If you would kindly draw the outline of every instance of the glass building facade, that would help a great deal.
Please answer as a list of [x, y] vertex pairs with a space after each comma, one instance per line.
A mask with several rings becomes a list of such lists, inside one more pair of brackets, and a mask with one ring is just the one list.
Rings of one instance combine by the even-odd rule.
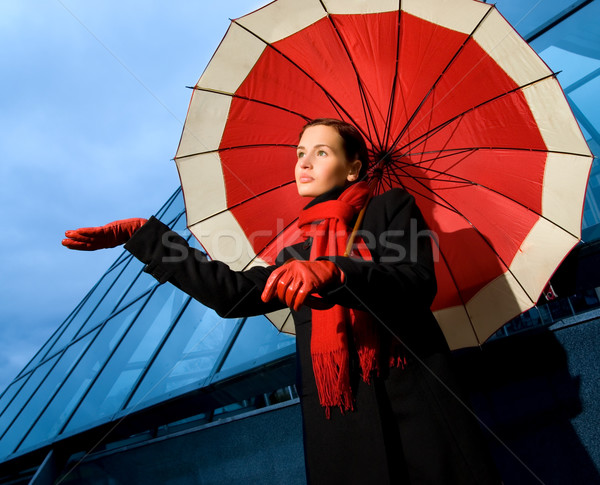
[[[293, 361], [295, 342], [292, 336], [278, 332], [266, 318], [224, 319], [169, 284], [160, 285], [142, 270], [144, 265], [124, 251], [98, 282], [15, 379], [0, 395], [0, 465], [56, 443], [134, 415], [153, 416], [150, 411], [175, 402], [182, 403], [186, 396], [208, 396], [194, 410], [184, 405], [171, 415], [176, 422], [192, 419], [208, 422], [241, 410], [270, 405], [278, 401], [296, 398], [292, 375], [285, 366]], [[600, 30], [596, 27], [600, 17], [600, 0], [568, 2], [564, 0], [498, 0], [496, 6], [557, 74], [570, 104], [593, 153], [600, 154]], [[534, 325], [551, 323], [568, 315], [600, 307], [597, 288], [591, 287], [577, 295], [566, 295], [552, 304], [538, 307], [510, 323], [498, 333], [497, 338]], [[600, 240], [600, 167], [595, 159], [592, 169], [586, 198], [583, 226], [583, 242], [587, 244]], [[179, 188], [156, 215], [176, 231], [189, 237], [191, 245], [195, 244], [186, 228], [182, 195]], [[165, 424], [169, 419], [161, 418], [156, 423]]]
[[[278, 331], [264, 316], [239, 319], [223, 319], [170, 284], [159, 285], [157, 281], [143, 271], [143, 264], [124, 251], [67, 319], [63, 323], [0, 397], [0, 459], [23, 453], [90, 428], [197, 389], [206, 389], [227, 378], [263, 366], [265, 362], [294, 355], [295, 347], [294, 337]], [[180, 234], [187, 234], [182, 194], [179, 188], [156, 215]], [[212, 415], [227, 414], [225, 409], [210, 409]], [[230, 408], [244, 408], [250, 405], [228, 403]], [[287, 394], [287, 399], [296, 397], [291, 387]]]

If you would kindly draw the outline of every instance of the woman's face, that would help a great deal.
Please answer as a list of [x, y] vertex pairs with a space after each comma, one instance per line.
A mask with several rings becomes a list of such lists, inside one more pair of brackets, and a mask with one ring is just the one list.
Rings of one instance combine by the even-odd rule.
[[335, 128], [324, 125], [316, 125], [307, 128], [300, 139], [297, 150], [297, 156], [298, 160], [295, 167], [295, 177], [298, 193], [303, 197], [316, 197], [338, 186], [344, 186], [348, 183], [357, 180], [361, 165], [359, 160], [349, 161], [346, 157], [343, 147], [343, 140]]

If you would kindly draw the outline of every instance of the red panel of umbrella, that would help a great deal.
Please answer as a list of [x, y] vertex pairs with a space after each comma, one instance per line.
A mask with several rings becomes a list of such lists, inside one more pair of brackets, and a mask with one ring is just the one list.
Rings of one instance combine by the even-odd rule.
[[[278, 0], [242, 18], [234, 20], [194, 90], [176, 159], [184, 193], [189, 227], [209, 254], [236, 269], [271, 263], [281, 248], [297, 240], [296, 216], [307, 201], [297, 195], [294, 181], [295, 149], [301, 127], [312, 118], [337, 117], [355, 124], [367, 139], [372, 161], [369, 173], [377, 194], [398, 185], [413, 194], [431, 230], [435, 243], [438, 294], [432, 307], [452, 349], [481, 344], [509, 319], [532, 307], [555, 269], [580, 238], [582, 209], [592, 156], [553, 73], [493, 6], [474, 0], [371, 0]], [[294, 331], [288, 312], [268, 315], [281, 330]]]

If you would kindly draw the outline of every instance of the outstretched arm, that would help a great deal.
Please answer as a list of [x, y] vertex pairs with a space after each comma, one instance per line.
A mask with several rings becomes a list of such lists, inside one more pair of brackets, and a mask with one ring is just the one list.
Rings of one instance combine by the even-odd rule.
[[153, 216], [150, 220], [135, 218], [115, 221], [103, 226], [82, 228], [66, 231], [62, 244], [70, 249], [90, 251], [115, 247], [125, 243], [125, 248], [146, 265], [145, 270], [162, 283], [168, 281], [207, 306], [214, 309], [221, 317], [236, 317], [262, 314], [283, 308], [283, 304], [276, 300], [269, 303], [263, 302], [260, 297], [269, 276], [275, 267], [258, 267], [242, 272], [233, 271], [224, 263], [217, 261], [210, 261], [203, 252], [190, 247], [184, 239]]
[[225, 263], [209, 260], [203, 252], [189, 246], [185, 240], [157, 219], [153, 217], [125, 243], [125, 248], [146, 265], [145, 271], [152, 275], [161, 283], [168, 281], [207, 306], [214, 309], [221, 317], [236, 317], [263, 314], [285, 307], [278, 300], [266, 304], [259, 298], [269, 276], [275, 267], [255, 267], [245, 271], [233, 271]]

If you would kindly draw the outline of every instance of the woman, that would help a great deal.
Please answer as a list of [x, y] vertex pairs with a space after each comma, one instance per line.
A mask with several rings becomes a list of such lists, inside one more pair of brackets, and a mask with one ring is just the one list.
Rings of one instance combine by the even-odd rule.
[[[302, 409], [307, 476], [310, 484], [360, 483], [484, 484], [500, 482], [476, 422], [457, 390], [445, 339], [430, 310], [436, 287], [431, 239], [413, 197], [400, 188], [372, 198], [363, 179], [368, 163], [366, 143], [355, 127], [339, 120], [319, 119], [306, 124], [299, 140], [295, 178], [299, 195], [313, 198], [298, 217], [305, 241], [282, 250], [275, 265], [236, 272], [223, 263], [202, 258], [179, 237], [155, 218], [121, 220], [103, 227], [67, 231], [64, 245], [74, 249], [95, 249], [126, 243], [124, 247], [147, 265], [145, 270], [162, 282], [167, 280], [226, 318], [266, 313], [287, 306], [292, 310], [295, 322], [298, 364], [298, 389]], [[367, 205], [358, 238], [349, 257], [344, 255], [345, 245], [360, 210]]]

